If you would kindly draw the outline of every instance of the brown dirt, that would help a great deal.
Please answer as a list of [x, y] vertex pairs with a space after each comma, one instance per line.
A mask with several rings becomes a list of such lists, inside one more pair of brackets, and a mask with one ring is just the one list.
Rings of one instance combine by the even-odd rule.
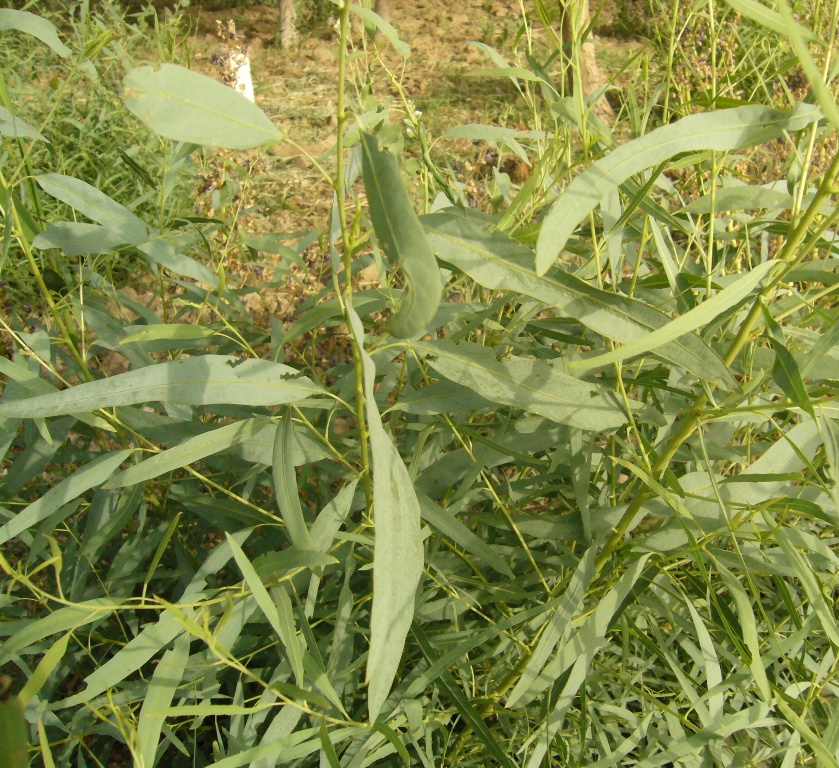
[[[337, 100], [336, 30], [333, 24], [303, 35], [288, 49], [280, 49], [279, 10], [266, 5], [240, 6], [215, 10], [204, 2], [191, 19], [194, 31], [190, 43], [193, 67], [213, 76], [220, 75], [209, 59], [221, 50], [216, 21], [232, 21], [249, 46], [256, 101], [290, 140], [261, 152], [256, 172], [239, 171], [239, 179], [250, 178], [240, 204], [246, 211], [234, 224], [249, 233], [300, 233], [326, 227], [332, 203], [332, 187], [305, 155], [313, 155], [330, 175], [334, 170], [335, 116]], [[389, 104], [391, 122], [401, 121], [405, 108], [395, 88], [381, 70], [387, 66], [409, 101], [408, 107], [422, 111], [436, 159], [459, 160], [469, 187], [485, 187], [486, 157], [494, 149], [474, 146], [470, 140], [438, 139], [447, 129], [476, 122], [526, 130], [532, 128], [522, 99], [508, 80], [469, 76], [477, 70], [495, 66], [475, 42], [483, 43], [501, 52], [509, 63], [527, 67], [526, 47], [518, 5], [507, 0], [466, 0], [457, 4], [436, 0], [420, 0], [394, 4], [391, 22], [412, 51], [406, 62], [380, 34], [364, 55], [362, 39], [352, 65], [351, 98], [364, 99], [359, 85], [372, 81], [377, 101]], [[292, 267], [293, 276], [282, 289], [265, 289], [246, 297], [245, 303], [255, 323], [265, 326], [268, 315], [290, 323], [299, 302], [329, 286], [328, 257], [324, 244], [315, 244], [303, 254], [308, 270]], [[277, 258], [261, 253], [257, 264], [247, 254], [216, 244], [228, 254], [224, 264], [230, 278], [241, 285], [258, 285]], [[606, 72], [616, 72], [642, 43], [624, 38], [595, 36], [595, 42]], [[221, 153], [208, 162], [207, 176], [219, 175], [219, 164], [236, 176], [236, 165], [253, 167], [256, 153]], [[547, 57], [548, 36], [529, 7], [534, 53], [541, 61]], [[517, 185], [525, 181], [530, 169], [495, 153], [494, 159]], [[605, 30], [613, 30], [615, 14], [608, 6], [597, 22]], [[196, 193], [196, 207], [200, 214], [209, 214], [207, 193]], [[374, 49], [382, 56], [377, 63]], [[556, 64], [553, 73], [560, 80]]]
[[[468, 0], [455, 4], [442, 0], [419, 0], [409, 3], [396, 1], [392, 11], [392, 23], [412, 51], [405, 63], [380, 34], [376, 41], [385, 63], [396, 76], [413, 106], [423, 112], [434, 139], [446, 130], [462, 124], [479, 123], [529, 129], [523, 103], [509, 81], [469, 76], [473, 71], [494, 66], [488, 56], [472, 42], [482, 42], [500, 51], [510, 63], [527, 66], [518, 4], [500, 0]], [[328, 171], [332, 166], [329, 152], [334, 143], [337, 70], [335, 31], [331, 26], [308, 33], [289, 49], [279, 49], [279, 10], [266, 5], [229, 8], [214, 12], [205, 5], [193, 19], [195, 31], [192, 47], [196, 65], [210, 73], [209, 57], [220, 48], [215, 32], [216, 19], [232, 20], [249, 43], [257, 102], [290, 139], [312, 155], [323, 160]], [[324, 225], [331, 201], [331, 189], [296, 147], [283, 143], [268, 150], [267, 172], [255, 180], [255, 200], [269, 220], [255, 227], [264, 231], [299, 231]], [[610, 0], [600, 15], [594, 35], [599, 57], [613, 73], [643, 44], [639, 41], [597, 35], [598, 27], [608, 31], [615, 29], [616, 7]], [[393, 87], [386, 88], [387, 77], [373, 75], [379, 99], [390, 98], [391, 120], [398, 120], [403, 109]], [[544, 58], [548, 40], [529, 7], [536, 58]], [[469, 142], [447, 140], [440, 146], [449, 151], [470, 152]], [[354, 63], [356, 82], [365, 82], [364, 57]], [[627, 75], [622, 73], [619, 83], [627, 82]]]

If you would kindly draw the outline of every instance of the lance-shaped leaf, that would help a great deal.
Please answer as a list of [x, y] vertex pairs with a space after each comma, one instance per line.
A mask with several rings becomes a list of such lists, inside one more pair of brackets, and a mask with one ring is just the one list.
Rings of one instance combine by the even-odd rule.
[[276, 501], [286, 526], [286, 530], [293, 545], [299, 549], [308, 550], [316, 549], [305, 520], [300, 502], [293, 459], [294, 443], [293, 423], [290, 409], [286, 408], [283, 416], [276, 430], [273, 452], [273, 473]]
[[[615, 341], [629, 344], [670, 323], [669, 316], [648, 305], [625, 296], [602, 290], [561, 269], [555, 269], [542, 276], [535, 274], [533, 253], [504, 233], [494, 228], [491, 223], [472, 214], [449, 209], [422, 218], [430, 241], [438, 253], [438, 257], [460, 269], [481, 285], [497, 290], [513, 290], [535, 298], [578, 320], [593, 331]], [[658, 348], [656, 354], [701, 378], [733, 388], [736, 384], [722, 358], [695, 334], [687, 334]]]
[[298, 401], [321, 392], [315, 384], [291, 367], [265, 360], [238, 360], [232, 356], [208, 355], [158, 364], [97, 381], [84, 383], [58, 393], [41, 395], [0, 405], [0, 416], [20, 418], [48, 417], [103, 408], [157, 401], [189, 405], [228, 404], [259, 406], [275, 405]]
[[568, 376], [545, 363], [534, 359], [514, 358], [498, 361], [491, 350], [480, 345], [466, 342], [455, 345], [448, 342], [415, 342], [414, 347], [420, 352], [434, 357], [429, 360], [430, 365], [443, 376], [471, 389], [483, 397], [497, 403], [526, 410], [557, 422], [573, 425], [585, 430], [605, 431], [618, 428], [626, 423], [626, 413], [612, 392], [603, 387]]
[[0, 106], [0, 135], [10, 136], [16, 138], [34, 138], [45, 141], [49, 143], [47, 139], [34, 128], [20, 118], [16, 116], [5, 107]]
[[584, 370], [609, 364], [651, 351], [666, 343], [674, 340], [685, 334], [705, 326], [721, 314], [735, 306], [755, 289], [777, 263], [776, 261], [766, 261], [738, 279], [731, 285], [674, 320], [642, 338], [598, 356], [570, 361], [566, 365], [569, 369]]
[[12, 29], [27, 33], [42, 41], [61, 57], [68, 57], [72, 51], [60, 41], [55, 26], [45, 18], [26, 11], [14, 10], [0, 10], [0, 32]]
[[208, 77], [173, 64], [164, 64], [157, 69], [149, 66], [142, 66], [131, 70], [123, 81], [126, 107], [157, 133], [173, 140], [232, 149], [243, 149], [256, 147], [281, 140], [282, 135], [261, 109], [240, 93]]
[[433, 253], [407, 193], [395, 158], [391, 153], [380, 151], [375, 137], [362, 131], [362, 169], [371, 218], [377, 238], [391, 261], [401, 267], [407, 283], [407, 291], [398, 310], [391, 319], [389, 330], [393, 336], [408, 338], [421, 334], [432, 320], [440, 303], [442, 293], [440, 272]]
[[30, 504], [0, 528], [0, 544], [3, 544], [50, 516], [57, 510], [108, 479], [118, 467], [133, 451], [127, 449], [99, 456], [56, 485], [35, 501]]
[[155, 758], [161, 732], [165, 723], [166, 712], [185, 673], [189, 655], [190, 635], [183, 635], [176, 640], [173, 648], [165, 653], [156, 668], [144, 697], [138, 720], [137, 735], [142, 757], [142, 764], [148, 768], [154, 768], [156, 762]]
[[561, 196], [552, 205], [543, 220], [536, 248], [536, 272], [542, 276], [553, 264], [579, 223], [589, 215], [604, 197], [634, 175], [680, 153], [703, 150], [731, 151], [763, 143], [790, 131], [798, 130], [820, 119], [823, 113], [814, 105], [801, 103], [788, 112], [761, 106], [747, 106], [690, 116], [646, 134], [617, 148], [575, 177]]
[[[91, 245], [105, 249], [121, 244], [134, 245], [154, 262], [172, 271], [205, 283], [214, 288], [218, 286], [218, 277], [204, 265], [182, 254], [178, 254], [171, 243], [161, 238], [158, 230], [150, 227], [130, 210], [88, 183], [63, 174], [51, 173], [37, 177], [38, 184], [49, 194], [64, 202], [105, 228], [106, 232], [99, 232], [91, 225], [63, 222], [51, 227], [33, 242], [36, 247], [45, 248], [56, 246], [63, 248], [62, 240], [70, 250], [64, 250], [68, 255], [86, 253]], [[99, 235], [99, 246], [94, 242]], [[88, 246], [90, 238], [95, 240]]]
[[266, 419], [250, 419], [214, 429], [187, 440], [176, 446], [157, 454], [146, 460], [129, 468], [110, 480], [104, 487], [109, 489], [130, 486], [159, 476], [230, 448], [251, 437], [266, 424]]
[[67, 204], [90, 219], [105, 227], [120, 238], [126, 243], [137, 243], [146, 240], [150, 235], [151, 229], [146, 223], [127, 208], [93, 186], [79, 179], [59, 173], [48, 173], [37, 176], [37, 182], [45, 192]]
[[49, 225], [47, 229], [36, 236], [32, 244], [38, 249], [58, 248], [71, 257], [82, 255], [104, 253], [125, 244], [125, 238], [101, 225], [82, 222], [57, 222]]
[[[370, 643], [366, 672], [368, 685], [368, 711], [371, 722], [376, 719], [392, 687], [414, 614], [415, 593], [422, 573], [424, 558], [420, 524], [421, 508], [412, 480], [395, 446], [383, 428], [375, 397], [375, 364], [368, 354], [362, 350], [367, 417], [373, 466], [373, 482], [375, 537], [373, 567], [373, 599], [371, 612]], [[356, 338], [363, 338], [363, 329], [357, 314], [350, 307], [350, 319]]]

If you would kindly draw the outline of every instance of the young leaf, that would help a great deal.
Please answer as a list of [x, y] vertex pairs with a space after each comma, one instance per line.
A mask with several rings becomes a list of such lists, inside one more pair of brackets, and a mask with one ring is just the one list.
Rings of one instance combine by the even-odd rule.
[[173, 64], [163, 64], [157, 70], [150, 66], [141, 66], [130, 71], [123, 81], [126, 107], [156, 132], [170, 139], [202, 145], [238, 149], [258, 147], [281, 140], [283, 136], [261, 109], [240, 93], [208, 77]]
[[265, 360], [252, 359], [241, 361], [229, 356], [207, 355], [161, 363], [96, 381], [84, 383], [58, 393], [41, 395], [9, 403], [0, 403], [0, 416], [23, 418], [45, 417], [109, 407], [156, 401], [189, 405], [236, 404], [255, 406], [275, 405], [302, 400], [321, 391], [316, 385], [293, 368]]
[[383, 249], [393, 263], [400, 266], [406, 278], [407, 290], [400, 307], [391, 319], [389, 328], [392, 335], [406, 339], [423, 333], [433, 318], [440, 303], [442, 293], [440, 272], [433, 253], [405, 188], [395, 157], [389, 152], [379, 150], [377, 138], [362, 131], [362, 164], [365, 187], [367, 193], [371, 217], [376, 235]]
[[555, 261], [578, 224], [594, 209], [605, 196], [634, 175], [680, 153], [701, 150], [731, 151], [763, 143], [787, 132], [799, 130], [822, 118], [822, 112], [813, 105], [801, 103], [788, 112], [761, 106], [746, 106], [689, 116], [646, 134], [615, 149], [574, 178], [562, 195], [551, 206], [543, 220], [536, 247], [536, 272], [543, 276]]
[[293, 459], [293, 424], [290, 407], [286, 409], [276, 431], [273, 454], [273, 476], [276, 501], [286, 526], [287, 533], [293, 545], [299, 549], [308, 550], [316, 549], [305, 520], [300, 502]]
[[34, 696], [38, 694], [66, 653], [70, 637], [69, 632], [58, 639], [43, 656], [34, 672], [18, 695], [18, 699], [24, 708]]

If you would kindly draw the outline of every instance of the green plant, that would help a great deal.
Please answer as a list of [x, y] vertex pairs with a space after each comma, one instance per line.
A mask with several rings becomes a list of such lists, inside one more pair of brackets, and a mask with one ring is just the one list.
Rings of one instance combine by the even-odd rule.
[[[628, 141], [618, 142], [580, 94], [568, 98], [530, 47], [527, 71], [488, 53], [534, 113], [533, 131], [466, 125], [452, 137], [499, 142], [533, 162], [533, 174], [509, 193], [499, 216], [471, 210], [454, 172], [434, 161], [428, 129], [391, 73], [406, 124], [393, 124], [368, 89], [350, 92], [349, 5], [341, 8], [335, 168], [320, 167], [336, 193], [329, 227], [296, 245], [267, 244], [291, 262], [319, 235], [330, 260], [332, 285], [299, 307], [292, 322], [251, 323], [241, 298], [259, 286], [235, 284], [214, 239], [225, 221], [141, 217], [92, 184], [64, 173], [23, 170], [38, 132], [10, 114], [0, 114], [4, 145], [21, 170], [0, 176], [5, 256], [15, 241], [48, 310], [37, 328], [25, 332], [5, 323], [14, 353], [0, 362], [7, 381], [0, 410], [5, 471], [0, 514], [0, 565], [5, 575], [1, 659], [44, 765], [496, 765], [836, 765], [838, 747], [835, 711], [837, 466], [837, 345], [835, 257], [839, 156], [814, 169], [813, 158], [839, 127], [839, 111], [832, 96], [833, 42], [816, 39], [818, 65], [788, 12], [735, 0], [771, 30], [786, 29], [816, 99], [781, 109], [753, 104], [689, 115], [654, 130], [647, 122], [656, 104], [629, 114]], [[260, 109], [221, 85], [172, 63], [132, 68], [123, 81], [127, 107], [183, 161], [202, 145], [244, 150], [284, 139]], [[158, 275], [165, 303], [158, 313], [121, 295], [92, 261], [78, 261], [81, 290], [51, 291], [38, 252], [58, 261], [126, 248]], [[732, 155], [771, 141], [790, 148], [783, 175], [749, 184], [732, 167]], [[36, 35], [60, 55], [70, 56], [44, 19], [0, 11], [0, 23]], [[89, 221], [39, 217], [31, 209], [45, 192]], [[692, 168], [705, 186], [687, 196], [663, 172]], [[422, 216], [418, 217], [396, 155], [406, 144]], [[113, 376], [98, 367], [102, 350], [124, 359], [130, 370]], [[353, 276], [374, 265], [382, 287], [357, 290]], [[19, 732], [20, 712], [4, 705], [0, 716]]]

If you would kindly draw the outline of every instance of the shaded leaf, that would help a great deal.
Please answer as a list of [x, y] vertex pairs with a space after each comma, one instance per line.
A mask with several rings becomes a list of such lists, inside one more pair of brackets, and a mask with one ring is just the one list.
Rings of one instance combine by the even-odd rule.
[[394, 156], [389, 152], [379, 150], [377, 138], [362, 131], [362, 165], [371, 218], [377, 238], [391, 261], [401, 267], [407, 281], [407, 290], [400, 306], [391, 319], [389, 328], [392, 335], [405, 338], [416, 336], [424, 331], [435, 315], [442, 296], [441, 277], [435, 258], [406, 190]]

